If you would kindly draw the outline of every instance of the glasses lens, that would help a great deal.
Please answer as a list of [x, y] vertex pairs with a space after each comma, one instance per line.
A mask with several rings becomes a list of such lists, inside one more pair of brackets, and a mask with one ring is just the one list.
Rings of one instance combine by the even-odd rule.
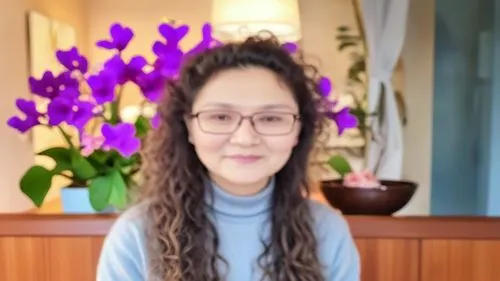
[[[281, 112], [264, 112], [253, 115], [253, 124], [256, 132], [263, 135], [281, 135], [286, 134], [292, 131], [296, 119], [294, 114]], [[201, 130], [202, 130], [208, 133], [221, 134], [229, 134], [234, 132], [237, 128], [242, 117], [239, 113], [224, 111], [206, 111], [198, 113], [198, 120]]]
[[295, 123], [295, 115], [290, 113], [278, 112], [265, 112], [254, 115], [254, 122], [255, 130], [259, 133], [263, 135], [282, 135], [291, 132]]
[[210, 133], [224, 134], [225, 133], [231, 133], [235, 130], [238, 125], [240, 118], [239, 114], [231, 112], [223, 111], [207, 111], [198, 113], [198, 121], [200, 126], [203, 131]]

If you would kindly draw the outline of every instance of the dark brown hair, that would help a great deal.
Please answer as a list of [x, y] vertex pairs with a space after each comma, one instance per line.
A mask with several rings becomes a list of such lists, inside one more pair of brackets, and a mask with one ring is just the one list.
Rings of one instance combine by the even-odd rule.
[[272, 37], [255, 36], [239, 43], [230, 43], [209, 49], [193, 57], [184, 64], [178, 80], [169, 82], [168, 92], [163, 102], [159, 105], [160, 125], [151, 135], [147, 142], [143, 157], [144, 194], [142, 199], [147, 201], [147, 215], [149, 222], [146, 229], [151, 273], [165, 281], [191, 281], [222, 280], [217, 265], [222, 259], [217, 252], [219, 243], [217, 231], [207, 216], [204, 184], [207, 174], [188, 139], [188, 132], [183, 118], [191, 113], [191, 107], [198, 92], [212, 76], [223, 70], [244, 67], [262, 67], [272, 71], [290, 88], [299, 107], [301, 130], [298, 142], [285, 166], [276, 174], [270, 218], [271, 226], [270, 240], [264, 242], [264, 252], [260, 255], [259, 263], [265, 275], [262, 279], [276, 281], [294, 280], [313, 281], [324, 281], [318, 256], [311, 213], [307, 200], [310, 190], [307, 174], [309, 158], [321, 120], [317, 105], [316, 93], [317, 73], [314, 67], [305, 64], [300, 56], [291, 55]]

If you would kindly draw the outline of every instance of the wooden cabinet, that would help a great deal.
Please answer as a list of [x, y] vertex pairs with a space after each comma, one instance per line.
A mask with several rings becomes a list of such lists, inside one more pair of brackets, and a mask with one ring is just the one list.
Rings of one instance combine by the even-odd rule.
[[361, 258], [362, 272], [362, 281], [419, 281], [419, 241], [415, 239], [356, 239]]
[[[488, 218], [449, 218], [415, 217], [407, 218], [385, 217], [357, 217], [347, 217], [360, 253], [362, 266], [362, 281], [500, 281], [500, 219]], [[96, 266], [104, 237], [116, 217], [110, 216], [27, 215], [0, 215], [0, 281], [94, 281]]]
[[431, 239], [422, 241], [421, 252], [422, 257], [421, 260], [422, 275], [421, 280], [430, 281], [440, 281], [444, 280], [463, 281], [469, 280], [480, 281], [496, 281], [500, 280], [500, 240], [495, 241], [489, 240], [437, 240]]
[[95, 270], [102, 242], [102, 237], [0, 237], [0, 280], [7, 281], [61, 281], [65, 280], [86, 281], [95, 280]]

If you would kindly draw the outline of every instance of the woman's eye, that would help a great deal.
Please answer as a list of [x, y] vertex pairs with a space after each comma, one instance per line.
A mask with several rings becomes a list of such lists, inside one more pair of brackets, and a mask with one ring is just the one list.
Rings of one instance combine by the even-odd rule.
[[232, 116], [227, 114], [214, 114], [210, 116], [211, 121], [212, 120], [219, 121], [228, 121], [232, 120]]
[[269, 115], [265, 115], [267, 116], [261, 116], [259, 119], [260, 121], [265, 122], [271, 122], [269, 123], [277, 122], [281, 122], [282, 120], [283, 119], [279, 116]]

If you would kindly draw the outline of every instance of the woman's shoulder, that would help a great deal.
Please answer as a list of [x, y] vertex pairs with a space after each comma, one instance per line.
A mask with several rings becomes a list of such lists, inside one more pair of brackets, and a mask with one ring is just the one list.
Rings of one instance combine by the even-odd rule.
[[97, 273], [97, 280], [144, 280], [145, 273], [147, 268], [146, 262], [147, 258], [145, 243], [145, 233], [144, 229], [146, 218], [146, 206], [142, 203], [131, 207], [119, 214], [108, 232], [104, 240], [100, 255]]
[[324, 240], [325, 237], [329, 237], [328, 241], [336, 238], [341, 239], [346, 236], [351, 236], [350, 228], [343, 214], [339, 210], [332, 207], [326, 203], [315, 200], [310, 199], [308, 202], [311, 212], [313, 220], [313, 226], [317, 235], [320, 240]]
[[111, 229], [115, 231], [121, 229], [130, 231], [134, 229], [138, 231], [143, 231], [146, 222], [147, 214], [147, 205], [145, 202], [141, 202], [130, 206], [126, 209], [117, 214], [116, 220], [114, 222]]
[[348, 222], [340, 211], [324, 203], [312, 200], [309, 202], [314, 222], [313, 224], [318, 245], [318, 252], [322, 261], [326, 266], [327, 280], [350, 281], [360, 280], [360, 256], [354, 238], [351, 234], [350, 228]]

